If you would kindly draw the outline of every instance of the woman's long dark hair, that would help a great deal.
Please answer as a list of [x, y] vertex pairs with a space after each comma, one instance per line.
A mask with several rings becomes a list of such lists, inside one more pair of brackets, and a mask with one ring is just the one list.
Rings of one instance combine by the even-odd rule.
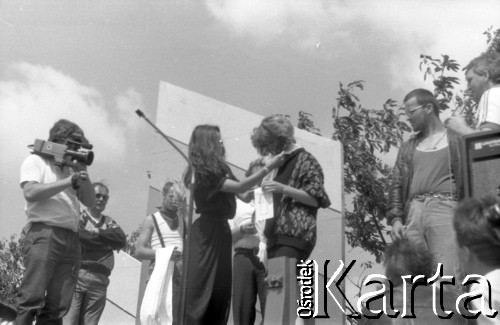
[[[195, 170], [198, 184], [203, 185], [210, 183], [213, 178], [225, 173], [225, 151], [221, 140], [219, 127], [214, 125], [197, 125], [193, 131], [189, 142], [188, 155], [192, 166]], [[192, 172], [190, 167], [185, 176], [184, 180], [186, 184], [189, 184]]]

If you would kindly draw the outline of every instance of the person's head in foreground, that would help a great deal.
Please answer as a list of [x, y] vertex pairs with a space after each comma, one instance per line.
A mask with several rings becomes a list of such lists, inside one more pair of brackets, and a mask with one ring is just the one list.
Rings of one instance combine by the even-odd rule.
[[497, 199], [493, 195], [480, 198], [467, 198], [458, 205], [455, 212], [454, 221], [454, 225], [458, 247], [458, 254], [467, 275], [473, 273], [482, 275], [486, 274], [492, 270], [500, 268], [500, 205]]
[[401, 276], [406, 275], [423, 275], [430, 278], [435, 270], [433, 267], [434, 265], [433, 258], [429, 250], [422, 246], [418, 246], [406, 238], [396, 240], [386, 248], [385, 252], [384, 263], [386, 270], [386, 277], [396, 286], [401, 285], [403, 281]]

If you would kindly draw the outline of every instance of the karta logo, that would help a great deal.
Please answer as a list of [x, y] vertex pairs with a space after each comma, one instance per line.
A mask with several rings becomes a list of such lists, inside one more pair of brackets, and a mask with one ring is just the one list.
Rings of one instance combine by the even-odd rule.
[[[433, 311], [436, 316], [442, 319], [450, 319], [455, 312], [451, 310], [444, 310], [443, 301], [445, 291], [443, 289], [445, 285], [455, 286], [455, 280], [453, 276], [443, 275], [443, 267], [440, 262], [437, 266], [436, 272], [430, 279], [423, 275], [405, 275], [401, 276], [403, 283], [403, 310], [396, 310], [393, 305], [393, 294], [394, 286], [386, 276], [379, 274], [368, 275], [362, 283], [363, 287], [375, 284], [379, 285], [375, 291], [367, 292], [360, 296], [354, 306], [341, 289], [342, 283], [356, 262], [354, 259], [344, 271], [344, 262], [340, 260], [339, 266], [327, 283], [328, 278], [327, 269], [330, 260], [326, 260], [323, 266], [323, 276], [320, 278], [318, 264], [315, 260], [301, 260], [297, 265], [297, 279], [299, 286], [299, 294], [297, 301], [297, 316], [305, 319], [314, 318], [330, 318], [327, 309], [327, 301], [331, 297], [341, 312], [349, 317], [358, 319], [362, 317], [373, 318], [379, 318], [384, 314], [391, 318], [415, 318], [413, 295], [414, 289], [418, 286], [432, 286]], [[458, 296], [455, 303], [456, 312], [463, 317], [470, 319], [476, 319], [482, 314], [487, 317], [494, 318], [498, 315], [498, 311], [492, 308], [491, 286], [489, 282], [484, 276], [473, 274], [465, 277], [461, 284], [463, 286], [469, 286], [475, 283], [480, 284], [477, 288]], [[371, 303], [382, 298], [382, 309], [373, 310], [366, 307]], [[320, 315], [319, 306], [319, 287], [323, 288], [323, 314]], [[472, 309], [471, 301], [479, 300], [480, 309]], [[410, 301], [406, 301], [408, 285], [411, 285]], [[345, 304], [340, 302], [336, 297], [343, 297]], [[347, 310], [355, 310], [354, 314], [348, 312]]]

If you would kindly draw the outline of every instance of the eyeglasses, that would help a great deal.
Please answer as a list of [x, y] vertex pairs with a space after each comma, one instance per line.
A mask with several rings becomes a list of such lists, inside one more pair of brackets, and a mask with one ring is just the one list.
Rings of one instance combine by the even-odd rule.
[[102, 197], [102, 199], [107, 201], [109, 198], [109, 196], [104, 194], [96, 193], [95, 195], [97, 199], [101, 199]]
[[421, 108], [425, 107], [428, 104], [424, 104], [420, 105], [408, 110], [405, 109], [406, 116], [407, 115], [413, 115], [415, 111], [416, 111]]

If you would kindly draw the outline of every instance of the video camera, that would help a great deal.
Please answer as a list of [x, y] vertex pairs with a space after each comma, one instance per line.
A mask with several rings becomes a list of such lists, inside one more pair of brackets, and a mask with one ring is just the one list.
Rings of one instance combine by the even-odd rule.
[[[70, 144], [74, 144], [77, 149], [75, 150], [70, 150], [67, 145], [43, 140], [35, 139], [35, 143], [29, 146], [33, 151], [33, 153], [43, 157], [54, 158], [56, 165], [74, 165], [73, 161], [75, 160], [89, 166], [92, 164], [94, 157], [94, 153], [90, 150], [93, 146], [89, 144], [85, 144], [69, 140], [65, 141]], [[80, 150], [80, 148], [87, 149], [85, 150]]]

